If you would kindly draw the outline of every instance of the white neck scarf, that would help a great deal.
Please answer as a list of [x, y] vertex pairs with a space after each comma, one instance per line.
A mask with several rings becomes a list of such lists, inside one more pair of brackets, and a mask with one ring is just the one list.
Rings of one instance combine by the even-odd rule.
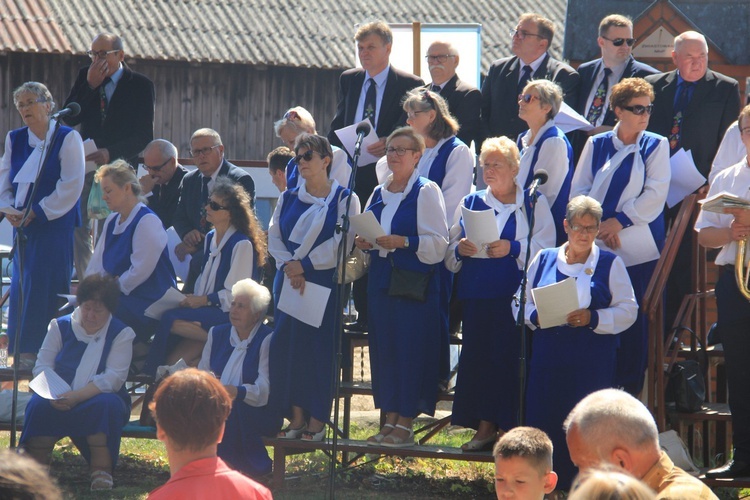
[[530, 170], [532, 161], [540, 138], [547, 130], [555, 125], [554, 120], [548, 120], [540, 129], [531, 141], [529, 142], [531, 131], [529, 130], [523, 135], [521, 140], [523, 149], [522, 148], [519, 166], [519, 171], [516, 177], [519, 185], [524, 186]]
[[209, 255], [203, 270], [197, 281], [194, 292], [195, 295], [208, 295], [215, 284], [217, 271], [221, 262], [221, 252], [229, 238], [237, 231], [231, 224], [220, 241], [221, 242], [217, 242], [217, 235], [215, 232], [211, 242], [209, 249], [208, 247]]
[[[384, 206], [381, 215], [380, 224], [386, 234], [390, 236], [391, 230], [392, 220], [402, 201], [410, 192], [415, 182], [420, 175], [416, 167], [414, 171], [411, 175], [403, 192], [396, 193], [388, 191], [387, 187], [393, 182], [393, 174], [390, 174], [385, 182], [381, 187], [381, 196]], [[388, 254], [389, 250], [379, 250], [379, 257], [386, 258]]]
[[591, 303], [591, 280], [597, 265], [600, 251], [598, 246], [594, 245], [585, 263], [568, 264], [565, 256], [565, 252], [570, 244], [566, 243], [559, 247], [557, 259], [557, 268], [565, 275], [575, 278], [579, 303], [580, 308], [587, 308]]
[[516, 184], [516, 198], [514, 203], [510, 204], [504, 204], [495, 198], [490, 189], [486, 189], [483, 198], [485, 203], [497, 212], [496, 219], [498, 230], [498, 235], [501, 235], [504, 228], [512, 214], [516, 213], [516, 230], [515, 239], [520, 240], [525, 239], [528, 235], [529, 228], [527, 218], [523, 209], [524, 199], [524, 194], [522, 189]]
[[41, 166], [41, 162], [44, 157], [45, 151], [49, 149], [52, 136], [56, 126], [56, 120], [50, 120], [49, 127], [45, 139], [38, 138], [29, 127], [28, 132], [28, 144], [33, 148], [31, 153], [15, 176], [13, 181], [18, 184], [15, 196], [15, 207], [19, 209], [23, 208], [29, 191], [35, 181]]
[[220, 379], [221, 383], [225, 385], [239, 385], [242, 381], [242, 372], [244, 360], [246, 355], [247, 349], [254, 338], [261, 324], [260, 320], [251, 331], [247, 339], [241, 341], [234, 326], [231, 327], [230, 336], [230, 344], [234, 349], [225, 366]]
[[611, 138], [617, 151], [596, 174], [589, 195], [602, 203], [609, 190], [613, 175], [628, 155], [635, 153], [629, 181], [623, 190], [615, 210], [620, 211], [625, 202], [633, 199], [640, 195], [644, 185], [644, 176], [645, 166], [640, 153], [640, 142], [643, 132], [639, 134], [634, 144], [626, 145], [618, 138], [617, 134], [620, 124], [618, 123], [614, 129]]
[[298, 188], [298, 197], [301, 202], [311, 205], [298, 219], [289, 237], [290, 241], [299, 244], [293, 255], [293, 260], [300, 260], [308, 255], [308, 254], [319, 235], [325, 222], [329, 205], [335, 196], [339, 185], [335, 179], [329, 181], [331, 188], [329, 193], [325, 199], [315, 197], [308, 193], [306, 183]]
[[86, 348], [76, 369], [75, 375], [71, 385], [72, 390], [77, 390], [86, 386], [93, 378], [97, 373], [103, 352], [106, 334], [110, 324], [112, 316], [110, 315], [103, 327], [94, 334], [90, 336], [81, 324], [81, 313], [79, 308], [76, 308], [71, 316], [71, 326], [76, 339], [87, 344]]

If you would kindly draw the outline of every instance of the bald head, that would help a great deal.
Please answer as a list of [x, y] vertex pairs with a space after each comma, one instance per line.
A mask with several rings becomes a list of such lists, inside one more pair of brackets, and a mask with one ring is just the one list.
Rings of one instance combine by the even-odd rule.
[[695, 82], [703, 78], [707, 72], [708, 54], [708, 47], [706, 39], [702, 34], [694, 31], [687, 31], [674, 38], [674, 48], [672, 54], [673, 61], [681, 77], [688, 82]]

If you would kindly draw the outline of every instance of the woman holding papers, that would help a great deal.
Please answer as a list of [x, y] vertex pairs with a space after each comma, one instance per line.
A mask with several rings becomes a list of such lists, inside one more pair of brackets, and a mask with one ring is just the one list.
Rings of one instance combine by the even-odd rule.
[[585, 196], [577, 196], [568, 203], [564, 225], [569, 241], [560, 247], [542, 250], [532, 261], [528, 274], [530, 290], [558, 283], [570, 278], [574, 279], [577, 292], [577, 308], [565, 314], [556, 326], [540, 328], [540, 322], [547, 325], [546, 312], [566, 296], [548, 303], [536, 303], [533, 291], [527, 295], [528, 301], [525, 309], [526, 323], [534, 330], [531, 360], [526, 395], [527, 408], [526, 425], [537, 427], [548, 433], [554, 444], [554, 464], [564, 490], [576, 472], [569, 457], [562, 425], [565, 418], [579, 400], [590, 393], [603, 388], [615, 387], [615, 358], [620, 335], [615, 335], [627, 329], [635, 321], [638, 308], [625, 266], [621, 258], [594, 245], [602, 216], [602, 207], [595, 199]]
[[[68, 294], [73, 263], [73, 229], [81, 221], [77, 203], [83, 185], [84, 167], [84, 154], [81, 138], [77, 131], [65, 126], [60, 126], [54, 141], [52, 137], [58, 124], [50, 115], [56, 106], [49, 91], [42, 83], [26, 82], [13, 92], [14, 103], [26, 126], [9, 132], [5, 139], [5, 151], [0, 164], [0, 210], [9, 212], [6, 217], [14, 228], [20, 227], [23, 217], [22, 212], [31, 207], [23, 230], [26, 238], [22, 253], [16, 248], [11, 279], [8, 322], [8, 333], [12, 352], [16, 333], [20, 328], [19, 362], [22, 369], [29, 369], [33, 366], [50, 320], [56, 316], [60, 294]], [[19, 297], [23, 295], [23, 309], [19, 310]]]
[[[175, 274], [167, 252], [167, 236], [159, 218], [142, 202], [141, 187], [133, 170], [128, 163], [122, 160], [118, 160], [98, 168], [94, 179], [101, 184], [104, 201], [112, 212], [107, 218], [86, 272], [87, 276], [94, 274], [108, 275], [118, 278], [121, 292], [119, 303], [114, 315], [135, 331], [138, 342], [144, 343], [149, 339], [158, 325], [157, 321], [144, 315], [146, 308], [161, 298], [168, 289], [175, 286]], [[145, 345], [135, 346], [137, 356], [145, 355]]]
[[[625, 261], [639, 305], [643, 298], [665, 240], [665, 232], [663, 212], [670, 181], [669, 145], [666, 138], [646, 131], [653, 106], [654, 93], [651, 84], [640, 78], [627, 78], [612, 87], [610, 101], [618, 122], [613, 130], [589, 138], [582, 152], [572, 183], [571, 196], [586, 194], [600, 201], [603, 209], [602, 223], [596, 241], [599, 246], [616, 254]], [[647, 318], [639, 311], [639, 318], [630, 330], [622, 333], [617, 358], [617, 385], [637, 397], [642, 389], [647, 361]]]
[[231, 306], [229, 316], [231, 323], [213, 327], [209, 332], [198, 368], [209, 371], [218, 377], [233, 399], [232, 410], [227, 420], [222, 440], [218, 446], [218, 455], [233, 468], [253, 477], [258, 477], [271, 472], [272, 464], [261, 437], [278, 431], [278, 423], [267, 407], [270, 389], [269, 372], [269, 351], [272, 329], [262, 323], [271, 299], [270, 292], [263, 286], [248, 278], [235, 282], [231, 289]]
[[573, 159], [573, 149], [564, 132], [555, 125], [554, 119], [560, 109], [563, 97], [562, 90], [558, 84], [545, 79], [530, 81], [525, 87], [522, 94], [518, 97], [519, 117], [528, 123], [529, 129], [518, 137], [518, 147], [522, 150], [519, 171], [519, 184], [524, 188], [529, 187], [536, 172], [542, 169], [548, 173], [548, 179], [538, 190], [546, 197], [551, 209], [556, 229], [556, 245], [562, 244], [566, 239], [563, 223], [574, 168]]
[[[445, 260], [446, 267], [457, 274], [458, 297], [463, 302], [463, 341], [453, 408], [452, 424], [478, 430], [475, 436], [461, 447], [467, 451], [492, 449], [499, 429], [507, 430], [516, 425], [519, 399], [518, 364], [521, 340], [516, 333], [515, 319], [511, 310], [511, 301], [519, 285], [526, 252], [531, 202], [529, 194], [518, 185], [519, 151], [511, 139], [501, 137], [488, 139], [483, 143], [479, 159], [487, 189], [465, 197], [456, 213], [450, 232], [450, 242]], [[531, 255], [555, 244], [555, 227], [546, 198], [542, 194], [536, 204]], [[474, 216], [489, 215], [491, 225], [485, 234], [474, 236], [478, 222]]]
[[171, 365], [182, 358], [191, 366], [196, 366], [201, 356], [209, 328], [229, 322], [229, 311], [232, 300], [231, 288], [234, 284], [244, 278], [259, 279], [259, 269], [264, 265], [267, 252], [267, 246], [263, 232], [251, 207], [249, 196], [241, 186], [224, 177], [218, 177], [206, 203], [206, 218], [214, 227], [205, 237], [203, 264], [192, 295], [188, 295], [180, 304], [179, 308], [168, 311], [162, 315], [159, 328], [151, 345], [146, 371], [149, 375], [154, 375], [158, 366], [165, 363]]
[[[133, 330], [112, 315], [117, 308], [120, 292], [117, 281], [113, 277], [95, 275], [85, 278], [78, 287], [76, 297], [79, 305], [72, 314], [52, 320], [33, 371], [35, 377], [32, 386], [41, 379], [40, 374], [48, 381], [53, 394], [34, 394], [28, 404], [20, 444], [33, 457], [42, 464], [49, 465], [54, 444], [63, 437], [69, 436], [90, 465], [92, 490], [111, 489], [113, 485], [112, 472], [118, 457], [122, 429], [128, 421], [130, 412], [130, 398], [124, 387], [132, 354]], [[61, 395], [56, 393], [59, 385], [68, 386]]]
[[[306, 183], [281, 193], [269, 227], [269, 251], [276, 260], [278, 271], [274, 285], [274, 296], [277, 301], [276, 330], [271, 343], [271, 357], [272, 405], [290, 419], [290, 425], [280, 432], [278, 438], [321, 441], [325, 434], [325, 423], [330, 416], [333, 393], [332, 378], [334, 341], [338, 334], [334, 330], [335, 300], [331, 288], [335, 285], [336, 257], [341, 234], [335, 230], [345, 210], [349, 191], [329, 177], [333, 153], [327, 139], [322, 136], [303, 134], [296, 139], [295, 160]], [[360, 206], [358, 198], [353, 193], [349, 215], [359, 214]], [[330, 293], [321, 304], [320, 299]]]
[[[274, 123], [274, 129], [276, 136], [282, 140], [289, 149], [294, 150], [296, 140], [302, 133], [317, 135], [316, 124], [310, 112], [301, 106], [297, 106], [288, 110], [280, 120]], [[348, 156], [344, 150], [331, 145], [333, 154], [331, 162], [331, 172], [329, 177], [338, 181], [341, 186], [348, 187], [351, 171]], [[300, 176], [299, 165], [293, 157], [286, 166], [287, 189], [291, 189], [305, 182], [304, 176]]]
[[440, 344], [440, 303], [439, 268], [446, 251], [448, 232], [443, 197], [437, 184], [419, 175], [417, 167], [425, 146], [423, 138], [408, 126], [395, 130], [386, 140], [386, 151], [389, 168], [392, 172], [384, 183], [377, 187], [368, 201], [367, 211], [372, 212], [386, 233], [371, 243], [358, 236], [355, 244], [362, 250], [372, 250], [375, 242], [380, 249], [370, 251], [371, 261], [368, 288], [370, 319], [369, 341], [374, 403], [386, 413], [386, 422], [380, 432], [367, 440], [372, 443], [390, 447], [414, 446], [412, 421], [420, 413], [433, 414], [436, 406]]

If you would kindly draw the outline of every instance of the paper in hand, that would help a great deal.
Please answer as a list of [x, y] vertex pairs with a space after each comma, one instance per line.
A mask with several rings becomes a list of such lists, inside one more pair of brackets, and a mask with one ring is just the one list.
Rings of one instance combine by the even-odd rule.
[[285, 276], [282, 290], [279, 298], [278, 309], [288, 314], [298, 320], [316, 328], [321, 326], [331, 289], [314, 283], [309, 281], [305, 283], [304, 293], [300, 294], [300, 291], [293, 288], [289, 277]]
[[10, 215], [18, 216], [23, 214], [23, 212], [15, 208], [15, 207], [8, 206], [6, 207], [0, 207], [0, 212]]
[[487, 251], [487, 245], [499, 239], [499, 233], [495, 216], [494, 210], [473, 211], [462, 205], [461, 210], [466, 238], [478, 248], [478, 253], [472, 256], [472, 258], [488, 258]]
[[594, 128], [587, 119], [573, 109], [563, 101], [560, 110], [554, 119], [556, 126], [566, 133], [576, 130], [590, 131]]
[[[350, 224], [352, 232], [364, 239], [369, 243], [372, 244], [374, 249], [379, 250], [384, 250], [374, 241], [378, 238], [386, 235], [382, 227], [377, 220], [372, 211], [367, 211], [350, 217]], [[389, 252], [395, 251], [392, 248]]]
[[61, 395], [71, 391], [72, 389], [54, 370], [46, 369], [29, 382], [29, 388], [42, 398], [50, 400], [59, 400]]
[[567, 318], [568, 314], [580, 308], [578, 300], [578, 296], [575, 277], [570, 277], [560, 282], [545, 286], [532, 289], [531, 292], [538, 315], [538, 320], [541, 328], [549, 328], [561, 325], [567, 323]]
[[144, 312], [145, 316], [155, 319], [160, 320], [162, 315], [167, 311], [179, 307], [179, 304], [187, 297], [175, 288], [169, 288], [160, 299], [149, 306]]
[[692, 193], [706, 183], [706, 179], [700, 173], [696, 167], [691, 153], [681, 148], [670, 157], [671, 177], [666, 203], [669, 208], [673, 207], [684, 199], [688, 195]]
[[[353, 158], [357, 135], [356, 130], [359, 123], [354, 124], [337, 130], [335, 132], [349, 156]], [[379, 141], [374, 125], [373, 127], [371, 123], [370, 133], [363, 138], [358, 166], [368, 165], [377, 162], [379, 158], [367, 152], [367, 147]]]

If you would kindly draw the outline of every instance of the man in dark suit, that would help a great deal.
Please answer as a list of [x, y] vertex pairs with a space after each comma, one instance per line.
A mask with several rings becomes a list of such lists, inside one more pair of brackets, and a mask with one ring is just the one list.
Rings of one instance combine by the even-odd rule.
[[426, 56], [432, 81], [424, 87], [440, 94], [448, 103], [450, 113], [458, 120], [460, 127], [457, 137], [470, 147], [473, 140], [477, 150], [481, 147], [480, 143], [482, 125], [480, 116], [482, 100], [481, 92], [475, 87], [458, 79], [456, 69], [460, 61], [458, 51], [449, 42], [441, 41], [435, 41], [428, 48]]
[[[65, 103], [77, 102], [81, 107], [80, 115], [74, 117], [68, 116], [63, 119], [70, 126], [80, 125], [81, 138], [94, 140], [98, 149], [87, 156], [86, 160], [102, 165], [119, 158], [125, 159], [134, 165], [140, 152], [153, 138], [154, 104], [155, 98], [154, 85], [147, 77], [131, 70], [124, 62], [124, 46], [121, 37], [111, 33], [101, 33], [95, 37], [88, 53], [92, 60], [90, 65], [81, 69]], [[75, 266], [78, 276], [83, 276], [92, 252], [87, 206], [87, 202], [93, 179], [93, 171], [86, 175], [81, 201], [83, 225], [75, 231]]]
[[547, 79], [558, 83], [563, 90], [565, 102], [572, 106], [576, 104], [579, 81], [579, 75], [573, 68], [551, 57], [547, 52], [554, 35], [554, 26], [553, 22], [537, 14], [527, 13], [521, 16], [515, 29], [511, 30], [513, 56], [495, 61], [491, 66], [482, 86], [482, 119], [487, 137], [506, 136], [514, 140], [523, 131], [528, 129], [528, 125], [518, 117], [518, 96], [530, 79]]
[[659, 72], [655, 68], [635, 60], [632, 56], [632, 48], [634, 44], [632, 20], [622, 15], [614, 14], [606, 16], [600, 23], [597, 42], [601, 50], [601, 58], [581, 64], [577, 70], [580, 76], [580, 87], [575, 110], [587, 119], [595, 128], [590, 132], [577, 134], [574, 144], [576, 161], [588, 137], [613, 129], [615, 123], [615, 115], [608, 105], [611, 88], [623, 79], [633, 77], [645, 77]]
[[242, 185], [253, 203], [255, 195], [254, 181], [249, 173], [227, 161], [224, 157], [224, 147], [218, 132], [209, 128], [202, 128], [194, 132], [190, 140], [191, 155], [195, 160], [197, 169], [187, 173], [182, 180], [180, 197], [173, 225], [182, 242], [175, 247], [175, 254], [182, 261], [188, 254], [192, 255], [188, 278], [183, 289], [183, 293], [191, 293], [201, 268], [203, 257], [203, 240], [206, 234], [211, 228], [206, 219], [205, 206], [208, 200], [208, 195], [216, 179], [220, 176], [225, 176]]
[[182, 179], [187, 172], [186, 168], [179, 164], [177, 160], [178, 156], [177, 148], [170, 142], [163, 139], [156, 139], [147, 145], [143, 154], [143, 164], [148, 173], [139, 179], [143, 192], [148, 198], [148, 206], [160, 219], [165, 229], [172, 226], [180, 195], [180, 190]]
[[[337, 110], [331, 125], [328, 137], [332, 145], [343, 147], [334, 131], [368, 118], [375, 126], [375, 130], [380, 140], [368, 147], [368, 152], [379, 157], [385, 155], [385, 140], [392, 131], [406, 123], [406, 115], [401, 106], [401, 100], [409, 90], [424, 85], [424, 81], [418, 77], [390, 66], [389, 59], [392, 47], [393, 35], [388, 25], [382, 21], [375, 21], [362, 25], [353, 37], [357, 43], [358, 56], [362, 67], [344, 71], [340, 77]], [[356, 172], [354, 191], [365, 204], [374, 189], [378, 184], [374, 163], [366, 165], [360, 165]], [[359, 314], [357, 323], [348, 327], [357, 331], [367, 331], [366, 276], [354, 282], [354, 297], [357, 310]]]

